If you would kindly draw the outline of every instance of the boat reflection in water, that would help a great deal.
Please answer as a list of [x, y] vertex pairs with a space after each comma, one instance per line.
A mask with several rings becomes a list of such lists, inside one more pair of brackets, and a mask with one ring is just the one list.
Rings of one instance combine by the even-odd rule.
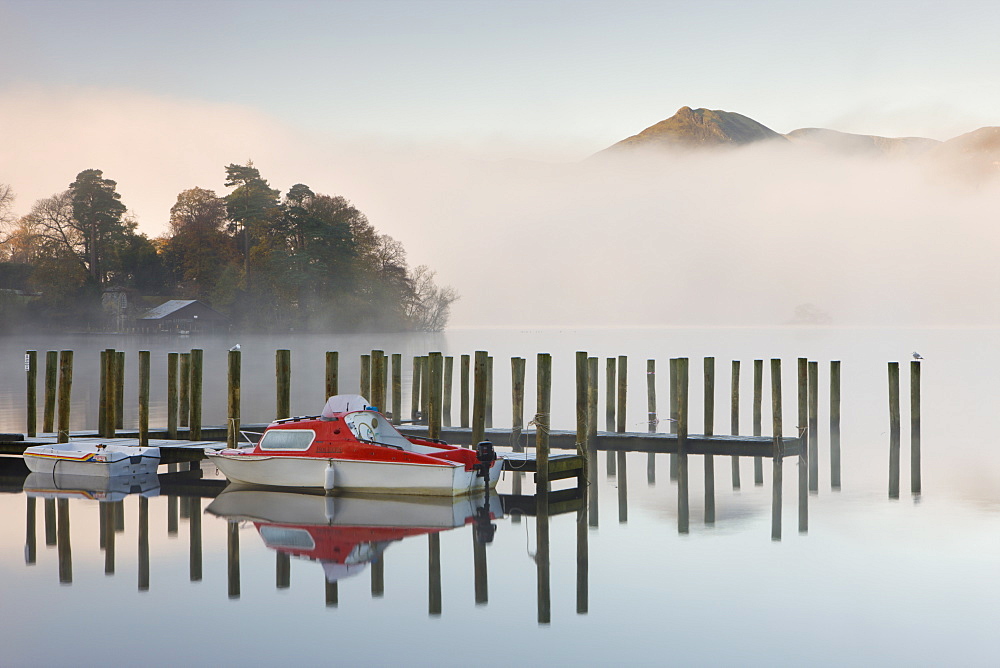
[[388, 495], [383, 496], [367, 495], [332, 496], [321, 493], [295, 492], [231, 484], [206, 508], [207, 512], [232, 522], [248, 521], [253, 523], [266, 546], [280, 553], [321, 563], [328, 583], [362, 572], [369, 563], [375, 563], [386, 548], [393, 543], [413, 536], [428, 535], [474, 523], [478, 542], [491, 542], [495, 528], [491, 522], [503, 516], [500, 498], [495, 492], [459, 497], [443, 497]]
[[134, 475], [106, 477], [45, 472], [32, 472], [26, 477], [23, 488], [26, 495], [31, 497], [97, 500], [101, 502], [117, 502], [132, 494], [140, 494], [145, 497], [154, 497], [159, 495], [159, 481], [156, 472]]

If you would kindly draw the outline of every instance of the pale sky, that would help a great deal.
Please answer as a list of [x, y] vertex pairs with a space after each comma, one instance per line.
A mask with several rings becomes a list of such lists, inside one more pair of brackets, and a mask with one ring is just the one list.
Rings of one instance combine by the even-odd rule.
[[[169, 209], [182, 189], [199, 186], [225, 193], [223, 165], [251, 158], [273, 185], [283, 191], [300, 181], [323, 193], [344, 195], [369, 215], [376, 227], [404, 241], [412, 264], [430, 264], [464, 295], [462, 271], [430, 239], [437, 213], [454, 209], [455, 188], [466, 178], [482, 191], [487, 201], [462, 203], [463, 215], [488, 205], [486, 167], [470, 177], [470, 165], [540, 162], [568, 166], [689, 106], [740, 112], [783, 134], [799, 127], [823, 127], [858, 133], [945, 139], [988, 125], [1000, 125], [1000, 3], [899, 1], [693, 2], [490, 2], [464, 1], [297, 2], [0, 0], [0, 181], [14, 186], [17, 212], [25, 214], [35, 200], [64, 189], [82, 169], [97, 168], [116, 181], [141, 230], [153, 236], [164, 231]], [[413, 204], [400, 201], [402, 186]]]

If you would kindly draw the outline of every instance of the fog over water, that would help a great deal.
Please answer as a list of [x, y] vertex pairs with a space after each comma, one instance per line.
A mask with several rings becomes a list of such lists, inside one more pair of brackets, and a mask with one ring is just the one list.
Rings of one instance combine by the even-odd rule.
[[795, 320], [798, 307], [833, 325], [936, 325], [997, 323], [997, 313], [983, 304], [995, 294], [997, 237], [991, 225], [999, 192], [995, 183], [969, 184], [944, 166], [927, 163], [816, 156], [771, 146], [710, 154], [698, 153], [675, 156], [630, 155], [623, 159], [592, 159], [579, 164], [479, 163], [441, 167], [440, 186], [407, 188], [413, 181], [403, 168], [385, 175], [389, 189], [406, 195], [384, 204], [384, 218], [409, 217], [417, 229], [435, 232], [406, 244], [427, 256], [431, 245], [441, 244], [433, 259], [444, 281], [458, 287], [464, 299], [454, 306], [454, 324], [635, 325], [776, 325]]

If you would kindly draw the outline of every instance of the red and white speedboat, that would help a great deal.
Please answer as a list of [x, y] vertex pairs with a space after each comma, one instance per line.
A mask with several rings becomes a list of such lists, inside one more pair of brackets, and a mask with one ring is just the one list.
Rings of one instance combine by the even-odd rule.
[[491, 444], [485, 441], [472, 450], [429, 439], [404, 436], [360, 395], [337, 395], [329, 399], [320, 416], [293, 418], [272, 422], [254, 447], [205, 451], [206, 455], [230, 481], [260, 485], [324, 489], [328, 491], [359, 491], [388, 494], [462, 495], [496, 485], [503, 467]]

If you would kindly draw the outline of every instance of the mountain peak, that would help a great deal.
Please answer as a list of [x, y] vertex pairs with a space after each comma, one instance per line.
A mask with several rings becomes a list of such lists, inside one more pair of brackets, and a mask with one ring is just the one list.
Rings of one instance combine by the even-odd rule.
[[693, 109], [684, 105], [671, 117], [647, 128], [638, 134], [621, 141], [606, 150], [615, 150], [623, 148], [654, 147], [711, 147], [727, 145], [743, 145], [763, 140], [787, 141], [783, 136], [752, 119], [737, 113], [703, 108]]

